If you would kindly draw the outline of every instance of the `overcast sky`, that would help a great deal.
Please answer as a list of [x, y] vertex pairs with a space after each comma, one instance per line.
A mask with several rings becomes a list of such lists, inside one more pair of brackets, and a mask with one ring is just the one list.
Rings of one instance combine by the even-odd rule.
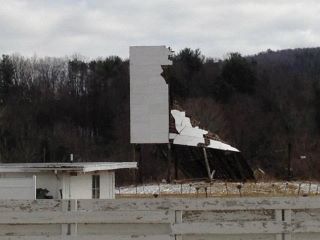
[[36, 55], [41, 56], [62, 56], [80, 54], [90, 58], [103, 57], [111, 55], [118, 55], [127, 59], [129, 45], [165, 45], [170, 46], [177, 51], [185, 47], [198, 48], [207, 56], [218, 58], [223, 58], [228, 53], [237, 51], [245, 55], [252, 54], [269, 49], [275, 50], [300, 47], [315, 47], [320, 45], [320, 0], [314, 0], [219, 0], [114, 0], [94, 0], [90, 1], [66, 0], [28, 0], [24, 1], [12, 0], [0, 0], [0, 54], [6, 54], [17, 53], [28, 56]]

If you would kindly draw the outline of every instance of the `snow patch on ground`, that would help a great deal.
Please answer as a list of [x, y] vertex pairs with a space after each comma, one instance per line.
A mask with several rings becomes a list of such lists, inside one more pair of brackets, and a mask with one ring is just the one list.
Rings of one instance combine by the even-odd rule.
[[165, 183], [155, 184], [149, 184], [134, 186], [125, 186], [116, 188], [116, 193], [122, 195], [151, 195], [155, 194], [159, 195], [164, 194], [164, 195], [195, 194], [206, 194], [213, 196], [236, 195], [300, 195], [314, 195], [320, 193], [320, 184], [315, 182], [264, 182], [252, 183], [218, 182], [208, 183], [199, 181], [201, 182], [197, 182], [178, 184], [169, 184]]

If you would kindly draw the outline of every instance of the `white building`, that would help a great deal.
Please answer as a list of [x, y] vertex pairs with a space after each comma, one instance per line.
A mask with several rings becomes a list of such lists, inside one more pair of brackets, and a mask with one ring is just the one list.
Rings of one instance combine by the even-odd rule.
[[44, 189], [48, 190], [47, 196], [57, 199], [90, 199], [94, 198], [101, 199], [112, 199], [115, 195], [115, 170], [120, 169], [137, 168], [137, 162], [72, 162], [70, 163], [16, 163], [0, 164], [0, 199], [36, 199], [36, 191], [40, 189]]

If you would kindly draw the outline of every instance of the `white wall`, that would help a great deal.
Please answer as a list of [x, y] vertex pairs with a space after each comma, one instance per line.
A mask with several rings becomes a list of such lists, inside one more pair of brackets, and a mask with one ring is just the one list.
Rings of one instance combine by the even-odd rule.
[[114, 171], [102, 171], [97, 173], [78, 174], [78, 176], [71, 176], [67, 174], [63, 174], [63, 199], [92, 199], [92, 175], [100, 175], [100, 199], [111, 199], [115, 198], [115, 175]]
[[[92, 199], [92, 177], [93, 173], [80, 173], [76, 176], [72, 176], [68, 173], [62, 173], [56, 174], [52, 171], [53, 172], [29, 173], [2, 173], [1, 176], [3, 179], [12, 178], [19, 179], [32, 178], [33, 175], [35, 175], [37, 179], [37, 184], [36, 188], [43, 188], [49, 190], [48, 196], [53, 196], [53, 199], [61, 199], [60, 188], [64, 199]], [[100, 199], [113, 199], [115, 196], [115, 171], [100, 171], [102, 172], [94, 173], [95, 175], [100, 174]], [[0, 186], [0, 195], [1, 193], [1, 184]], [[28, 191], [25, 188], [24, 191]]]
[[134, 47], [130, 47], [130, 121], [131, 143], [167, 143], [169, 138], [169, 96], [168, 86], [164, 78], [160, 75], [163, 71], [160, 65], [171, 65], [171, 61], [168, 58], [170, 51], [164, 46], [136, 46]]
[[37, 188], [43, 188], [49, 190], [48, 196], [53, 196], [54, 199], [61, 199], [59, 189], [62, 189], [61, 185], [60, 176], [55, 175], [53, 171], [51, 172], [30, 173], [22, 173], [24, 172], [16, 173], [1, 173], [1, 177], [4, 178], [30, 178], [34, 175], [36, 176], [37, 180]]
[[107, 171], [103, 172], [101, 172], [100, 179], [100, 199], [114, 199], [115, 197], [115, 172]]
[[92, 175], [90, 174], [84, 174], [86, 175], [70, 176], [70, 186], [71, 192], [70, 190], [71, 196], [70, 194], [70, 199], [91, 199], [92, 197]]
[[32, 176], [31, 177], [19, 178], [0, 178], [0, 199], [35, 199], [36, 193], [36, 178]]

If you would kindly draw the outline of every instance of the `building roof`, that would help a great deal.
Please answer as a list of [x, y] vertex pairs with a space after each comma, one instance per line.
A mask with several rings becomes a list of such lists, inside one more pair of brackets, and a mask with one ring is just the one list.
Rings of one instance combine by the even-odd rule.
[[35, 172], [56, 171], [62, 171], [83, 172], [104, 171], [120, 169], [137, 168], [137, 162], [66, 162], [62, 163], [0, 163], [0, 173], [3, 172]]

